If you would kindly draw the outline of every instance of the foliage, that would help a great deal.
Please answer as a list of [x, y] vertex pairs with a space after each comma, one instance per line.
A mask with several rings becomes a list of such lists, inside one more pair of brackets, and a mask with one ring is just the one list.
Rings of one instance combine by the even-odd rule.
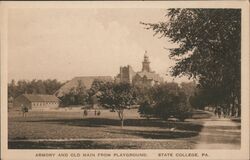
[[152, 103], [149, 102], [151, 101], [146, 100], [140, 104], [138, 111], [141, 117], [146, 117], [148, 119], [152, 118], [152, 116], [153, 118], [155, 114], [155, 110], [152, 104]]
[[99, 96], [101, 104], [102, 104], [108, 108], [113, 108], [116, 110], [125, 109], [132, 104], [133, 104], [133, 90], [132, 86], [128, 83], [116, 83], [108, 82], [104, 84], [100, 90], [101, 91], [101, 95]]
[[100, 80], [94, 80], [92, 84], [90, 89], [86, 92], [88, 92], [88, 101], [87, 99], [88, 104], [95, 105], [93, 104], [98, 103], [98, 100], [97, 95], [101, 88], [104, 84], [104, 82]]
[[127, 109], [130, 105], [134, 104], [135, 99], [134, 95], [134, 91], [133, 86], [128, 83], [119, 83], [107, 82], [102, 86], [100, 90], [101, 94], [98, 96], [99, 100], [99, 101], [104, 107], [109, 108], [116, 111], [121, 121], [121, 125], [123, 128], [124, 114], [124, 109]]
[[51, 80], [52, 79], [42, 80], [37, 80], [35, 79], [31, 81], [20, 80], [16, 82], [13, 79], [8, 85], [8, 98], [13, 97], [11, 98], [15, 98], [20, 95], [25, 93], [30, 94], [54, 94], [63, 84], [55, 79]]
[[180, 86], [186, 95], [189, 96], [189, 97], [194, 95], [195, 93], [196, 91], [197, 93], [197, 84], [194, 82], [182, 82], [180, 85]]
[[83, 83], [80, 82], [82, 81], [78, 81], [78, 85], [75, 87], [71, 88], [69, 93], [65, 94], [64, 96], [60, 98], [62, 100], [62, 104], [66, 106], [69, 105], [83, 105], [87, 104], [87, 102], [89, 98], [88, 92], [87, 92], [86, 88]]
[[92, 96], [96, 94], [101, 88], [104, 84], [104, 82], [100, 80], [94, 80], [91, 86], [91, 87], [88, 92], [89, 92], [89, 95]]
[[203, 108], [211, 104], [215, 104], [219, 105], [221, 100], [224, 95], [224, 93], [219, 90], [209, 89], [204, 89], [198, 88], [194, 95], [190, 97], [190, 102], [192, 106], [198, 109], [205, 109]]
[[159, 34], [163, 37], [167, 37], [174, 43], [179, 46], [176, 48], [170, 49], [170, 58], [177, 60], [176, 66], [172, 67], [172, 76], [178, 76], [186, 75], [190, 78], [194, 78], [198, 79], [200, 88], [207, 90], [205, 91], [215, 98], [206, 99], [207, 103], [216, 105], [218, 104], [225, 103], [234, 104], [236, 98], [240, 105], [240, 81], [241, 71], [240, 67], [241, 53], [241, 9], [169, 9], [166, 16], [168, 20], [167, 21], [154, 24], [150, 23], [143, 23], [147, 29], [151, 29], [155, 31], [155, 34]]
[[[166, 84], [162, 86], [158, 86], [160, 87], [160, 92], [156, 92], [156, 97], [160, 97], [158, 96], [161, 95], [161, 98], [157, 100], [155, 105], [156, 109], [156, 116], [160, 117], [161, 118], [167, 119], [172, 116], [181, 120], [188, 118], [188, 114], [191, 109], [189, 105], [187, 103], [187, 97], [183, 90], [176, 84], [172, 83], [173, 84], [169, 83], [171, 84]], [[174, 88], [172, 87], [175, 86]]]
[[150, 117], [154, 116], [159, 118], [166, 119], [170, 118], [172, 116], [179, 119], [183, 121], [185, 119], [189, 117], [189, 114], [191, 110], [191, 106], [188, 103], [187, 97], [182, 88], [179, 87], [177, 83], [164, 83], [166, 84], [157, 85], [151, 88], [148, 93], [147, 97], [148, 97], [146, 101], [140, 105], [140, 107], [139, 112], [142, 117], [146, 117], [146, 115]]
[[195, 95], [190, 97], [189, 101], [192, 107], [196, 108], [197, 109], [203, 109], [207, 106], [206, 101], [206, 99], [204, 102], [205, 97], [204, 97], [201, 95], [195, 94]]

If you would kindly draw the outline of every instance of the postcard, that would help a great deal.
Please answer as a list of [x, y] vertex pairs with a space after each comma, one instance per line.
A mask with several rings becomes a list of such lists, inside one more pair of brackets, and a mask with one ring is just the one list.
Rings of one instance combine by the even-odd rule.
[[249, 1], [218, 1], [214, 2], [202, 1], [99, 1], [69, 2], [65, 1], [45, 2], [12, 2], [0, 2], [1, 11], [1, 159], [6, 160], [156, 160], [182, 160], [186, 159], [199, 160], [242, 160], [249, 159]]

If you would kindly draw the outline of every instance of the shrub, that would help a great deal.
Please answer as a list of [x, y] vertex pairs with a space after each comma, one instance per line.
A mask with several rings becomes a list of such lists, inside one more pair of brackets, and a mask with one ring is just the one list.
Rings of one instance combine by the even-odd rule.
[[186, 95], [178, 85], [179, 84], [173, 83], [167, 83], [152, 87], [152, 89], [147, 93], [147, 97], [145, 97], [146, 100], [140, 105], [139, 112], [141, 116], [141, 117], [145, 117], [149, 118], [154, 117], [161, 118], [167, 120], [169, 119], [167, 118], [173, 117], [178, 119], [181, 121], [183, 121], [191, 116], [191, 112], [190, 112], [192, 109], [187, 100], [187, 96]]
[[141, 103], [139, 107], [138, 112], [140, 113], [141, 117], [145, 117], [145, 118], [149, 119], [153, 117], [154, 117], [155, 111], [155, 110], [152, 104], [151, 105], [149, 101], [145, 101]]

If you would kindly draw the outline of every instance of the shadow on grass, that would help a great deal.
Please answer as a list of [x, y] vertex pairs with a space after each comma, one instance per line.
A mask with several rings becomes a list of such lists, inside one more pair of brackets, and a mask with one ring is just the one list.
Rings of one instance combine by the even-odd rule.
[[232, 118], [231, 120], [234, 122], [241, 123], [241, 118]]
[[241, 128], [240, 124], [239, 126], [220, 126], [216, 125], [218, 126], [208, 126], [207, 125], [206, 130], [211, 130], [209, 129], [214, 130], [218, 129], [223, 130], [240, 130]]
[[8, 146], [9, 149], [134, 149], [137, 147], [134, 145], [115, 145], [104, 143], [100, 143], [92, 141], [75, 141], [57, 142], [52, 141], [34, 142], [17, 142], [9, 141]]
[[[162, 120], [158, 119], [149, 119], [151, 120], [143, 119], [128, 119], [124, 120], [124, 126], [143, 127], [158, 127], [166, 129], [169, 128], [174, 128], [179, 130], [194, 131], [198, 132], [201, 131], [202, 127], [202, 123], [198, 124], [198, 123], [187, 122], [167, 121]], [[120, 120], [116, 119], [100, 118], [87, 118], [83, 119], [61, 119], [45, 120], [41, 120], [25, 121], [28, 122], [39, 122], [54, 123], [64, 125], [74, 126], [87, 127], [96, 127], [115, 126], [120, 126], [121, 124]]]
[[197, 111], [193, 111], [192, 114], [192, 119], [207, 119], [212, 117], [213, 115], [213, 113], [211, 112], [206, 111], [206, 112], [202, 110], [195, 110]]
[[127, 130], [123, 129], [121, 130], [117, 130], [109, 131], [109, 133], [114, 134], [124, 134], [129, 135], [138, 136], [142, 138], [149, 139], [170, 139], [187, 138], [196, 136], [200, 133], [199, 132], [177, 131], [145, 131], [131, 130]]

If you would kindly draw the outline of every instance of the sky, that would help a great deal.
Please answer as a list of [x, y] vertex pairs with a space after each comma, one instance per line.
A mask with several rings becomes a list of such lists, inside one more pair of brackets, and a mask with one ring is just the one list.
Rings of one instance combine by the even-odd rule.
[[[8, 77], [9, 81], [12, 79], [19, 80], [23, 79], [27, 80], [38, 79], [57, 79], [61, 81], [69, 80], [77, 76], [116, 76], [119, 72], [120, 66], [131, 65], [134, 71], [140, 71], [142, 67], [143, 56], [146, 50], [151, 64], [151, 69], [155, 71], [168, 81], [172, 81], [173, 77], [169, 76], [170, 67], [176, 63], [169, 59], [169, 51], [165, 48], [172, 48], [177, 46], [171, 43], [168, 38], [159, 38], [160, 35], [153, 36], [154, 32], [146, 29], [140, 22], [146, 22], [155, 23], [168, 20], [165, 16], [167, 10], [156, 8], [75, 8], [56, 8], [58, 9], [48, 8], [35, 9], [29, 8], [16, 8], [9, 10], [8, 15]], [[176, 82], [188, 81], [186, 77], [175, 78]]]

